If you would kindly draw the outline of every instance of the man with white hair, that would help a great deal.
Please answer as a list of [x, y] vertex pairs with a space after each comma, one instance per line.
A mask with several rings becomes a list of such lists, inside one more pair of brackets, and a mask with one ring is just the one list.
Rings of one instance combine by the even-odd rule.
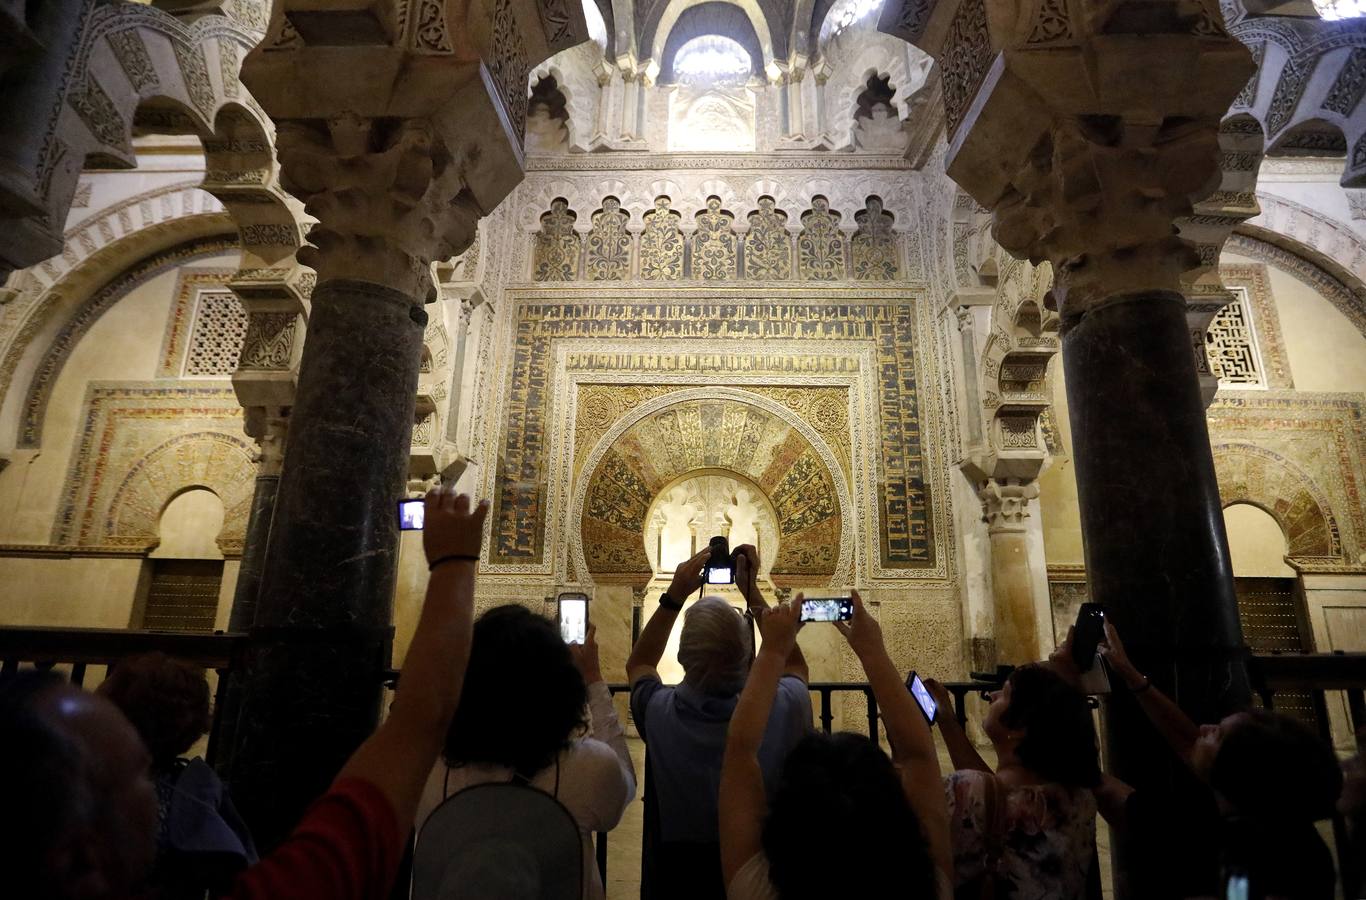
[[[633, 720], [649, 750], [644, 849], [642, 861], [642, 900], [724, 898], [718, 838], [718, 797], [720, 774], [730, 719], [748, 674], [753, 652], [751, 627], [747, 618], [718, 595], [703, 597], [686, 612], [677, 654], [685, 672], [682, 684], [664, 686], [656, 669], [686, 599], [702, 587], [702, 573], [711, 555], [710, 547], [678, 566], [671, 584], [640, 635], [627, 662]], [[795, 645], [786, 665], [759, 754], [766, 781], [775, 778], [788, 751], [813, 727], [807, 663]], [[756, 587], [759, 561], [756, 547], [745, 545], [735, 550], [735, 583], [756, 615], [767, 605]]]

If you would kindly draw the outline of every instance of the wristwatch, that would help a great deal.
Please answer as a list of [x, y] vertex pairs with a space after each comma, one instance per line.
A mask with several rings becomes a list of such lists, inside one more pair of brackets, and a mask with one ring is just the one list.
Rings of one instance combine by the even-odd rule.
[[660, 595], [659, 603], [662, 608], [675, 612], [681, 611], [683, 607], [683, 603], [675, 600], [666, 591]]

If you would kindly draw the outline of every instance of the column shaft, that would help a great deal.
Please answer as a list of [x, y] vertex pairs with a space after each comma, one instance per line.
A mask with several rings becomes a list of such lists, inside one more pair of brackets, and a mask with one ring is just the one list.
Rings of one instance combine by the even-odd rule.
[[1004, 529], [992, 528], [990, 532], [992, 584], [994, 598], [995, 640], [997, 658], [1000, 663], [1018, 665], [1039, 659], [1040, 651], [1031, 572], [1029, 566], [1028, 539], [1023, 529]]
[[409, 295], [369, 282], [335, 279], [321, 282], [313, 293], [308, 342], [305, 347], [245, 673], [245, 696], [238, 723], [233, 792], [261, 844], [268, 848], [287, 833], [309, 802], [323, 791], [351, 753], [378, 721], [382, 669], [388, 665], [398, 538], [394, 505], [404, 486], [426, 312]]
[[[1187, 336], [1184, 299], [1175, 292], [1120, 295], [1091, 307], [1080, 319], [1064, 325], [1063, 350], [1088, 581], [1092, 599], [1103, 603], [1136, 665], [1198, 722], [1211, 722], [1251, 702], [1248, 678], [1239, 650], [1242, 640], [1221, 508], [1203, 404]], [[1108, 765], [1117, 777], [1138, 787], [1171, 789], [1185, 774], [1136, 704], [1121, 688], [1112, 697], [1105, 714]], [[1119, 896], [1134, 896], [1128, 877], [1152, 860], [1139, 860], [1116, 832], [1116, 879]]]

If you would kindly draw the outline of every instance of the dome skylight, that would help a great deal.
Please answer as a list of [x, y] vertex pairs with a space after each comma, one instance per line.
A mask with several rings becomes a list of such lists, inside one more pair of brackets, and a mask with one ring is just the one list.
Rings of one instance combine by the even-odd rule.
[[582, 5], [590, 38], [606, 51], [608, 35], [605, 21], [599, 8], [594, 0], [582, 0]]
[[1366, 0], [1313, 0], [1313, 4], [1322, 19], [1329, 21], [1356, 18], [1366, 15]]
[[824, 19], [819, 36], [819, 43], [823, 44], [841, 33], [853, 25], [871, 16], [881, 9], [884, 0], [837, 0]]
[[751, 57], [741, 44], [731, 38], [714, 34], [696, 37], [686, 42], [677, 52], [674, 59], [674, 73], [680, 80], [694, 82], [742, 82], [747, 80], [752, 70]]

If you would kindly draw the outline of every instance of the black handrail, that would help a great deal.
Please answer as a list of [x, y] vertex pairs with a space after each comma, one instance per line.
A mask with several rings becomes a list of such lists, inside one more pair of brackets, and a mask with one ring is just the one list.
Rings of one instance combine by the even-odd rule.
[[[70, 681], [82, 685], [89, 665], [111, 665], [125, 657], [156, 650], [217, 670], [220, 676], [215, 705], [215, 719], [207, 755], [212, 763], [218, 711], [228, 679], [223, 676], [240, 666], [250, 636], [240, 633], [193, 634], [109, 629], [0, 626], [0, 679], [14, 674], [24, 662], [46, 670], [62, 664], [71, 666]], [[1344, 692], [1351, 722], [1359, 744], [1366, 739], [1366, 653], [1251, 655], [1248, 669], [1263, 704], [1273, 709], [1278, 691], [1308, 691], [1313, 695], [1320, 714], [1317, 721], [1325, 739], [1332, 741], [1324, 696], [1327, 691]], [[834, 724], [833, 697], [835, 693], [860, 693], [866, 700], [868, 735], [877, 740], [879, 712], [871, 690], [867, 682], [812, 682], [807, 687], [819, 697], [818, 721], [827, 734]], [[993, 690], [1000, 685], [990, 681], [945, 682], [954, 700], [954, 714], [960, 723], [966, 723], [966, 698], [971, 694]], [[1351, 897], [1361, 882], [1359, 863], [1341, 853], [1343, 883]], [[605, 882], [607, 847], [606, 833], [598, 833], [597, 860]], [[388, 669], [378, 676], [390, 689], [398, 684], [399, 670]], [[1334, 823], [1339, 848], [1348, 847], [1340, 816]], [[612, 695], [630, 690], [628, 684], [608, 684]]]

